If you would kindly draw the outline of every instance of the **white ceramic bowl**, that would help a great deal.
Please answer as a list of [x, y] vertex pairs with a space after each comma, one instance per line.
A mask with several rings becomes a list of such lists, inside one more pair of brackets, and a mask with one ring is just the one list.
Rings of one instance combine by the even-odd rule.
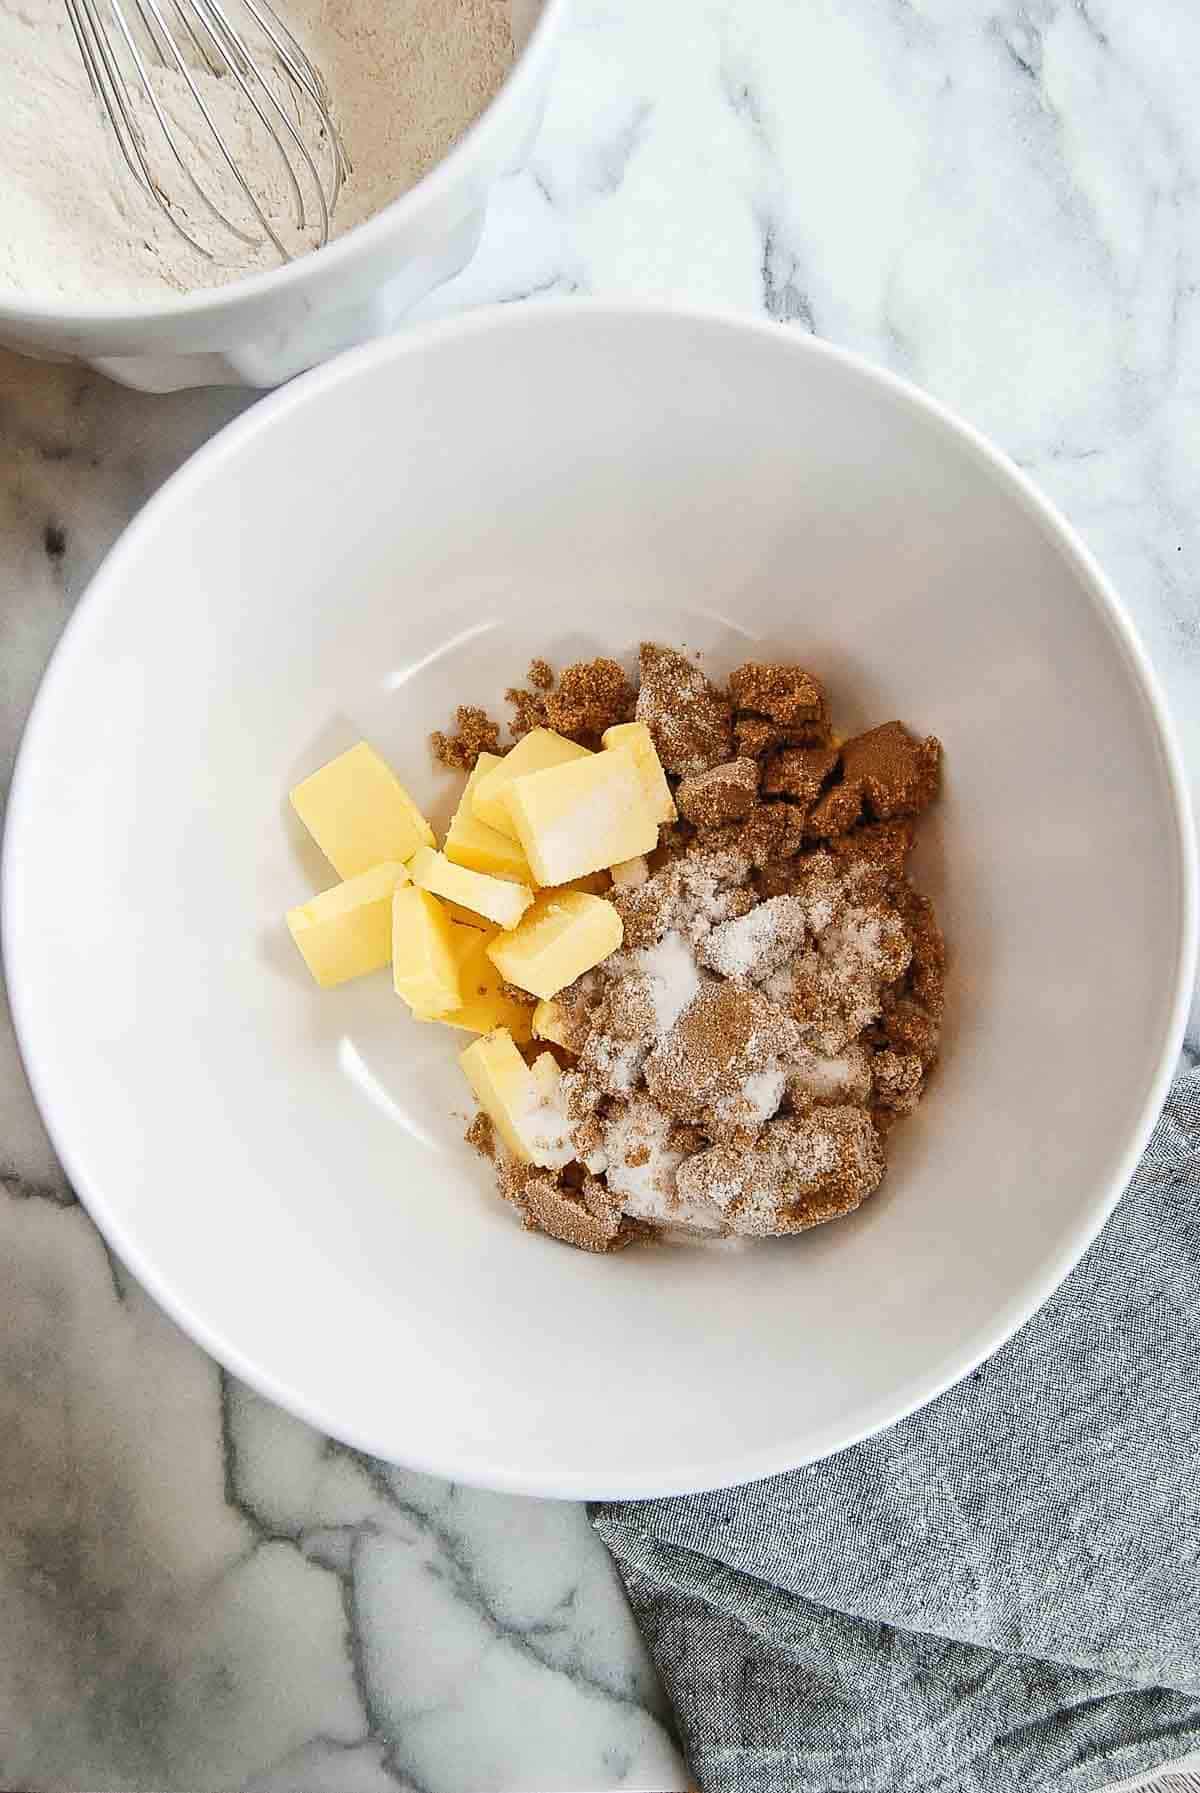
[[418, 301], [462, 269], [479, 243], [491, 189], [499, 177], [521, 163], [540, 124], [567, 0], [512, 0], [514, 38], [521, 52], [501, 90], [446, 158], [409, 192], [322, 250], [283, 267], [216, 288], [134, 305], [40, 304], [0, 288], [0, 345], [41, 359], [85, 361], [121, 384], [156, 393], [211, 384], [271, 387], [345, 349], [389, 333]]
[[[168, 1310], [217, 1357], [277, 1401], [371, 1452], [474, 1483], [547, 1494], [646, 1494], [747, 1480], [835, 1450], [931, 1398], [995, 1348], [1054, 1288], [1104, 1220], [1148, 1135], [1176, 1051], [1192, 967], [1194, 868], [1178, 763], [1161, 703], [1119, 603], [1069, 529], [1003, 459], [912, 388], [793, 331], [709, 316], [565, 302], [483, 314], [357, 352], [267, 400], [206, 447], [147, 507], [111, 555], [67, 631], [31, 719], [12, 796], [3, 890], [13, 1009], [36, 1091], [70, 1176], [113, 1245]], [[796, 1239], [737, 1249], [660, 1248], [595, 1259], [522, 1231], [461, 1139], [469, 1105], [453, 1059], [461, 1037], [410, 1022], [383, 975], [324, 994], [311, 985], [281, 924], [284, 909], [331, 879], [284, 802], [295, 778], [366, 734], [442, 818], [458, 781], [431, 771], [425, 736], [463, 700], [493, 705], [534, 655], [626, 654], [645, 636], [702, 649], [718, 671], [749, 655], [797, 657], [827, 678], [844, 729], [896, 716], [945, 739], [947, 787], [919, 850], [918, 878], [939, 902], [954, 956], [944, 1061], [925, 1104], [897, 1134], [886, 1186], [856, 1217]]]

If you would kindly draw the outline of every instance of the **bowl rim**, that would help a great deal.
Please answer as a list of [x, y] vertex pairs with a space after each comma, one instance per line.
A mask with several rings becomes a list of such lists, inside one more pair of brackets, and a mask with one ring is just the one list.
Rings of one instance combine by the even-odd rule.
[[[158, 490], [127, 525], [88, 583], [51, 656], [23, 730], [13, 776], [0, 863], [0, 943], [16, 1037], [35, 1099], [67, 1176], [97, 1227], [160, 1307], [210, 1356], [265, 1397], [320, 1431], [408, 1469], [502, 1492], [564, 1499], [656, 1497], [724, 1488], [800, 1467], [857, 1443], [929, 1404], [994, 1354], [1054, 1293], [1102, 1229], [1136, 1168], [1165, 1101], [1189, 1013], [1197, 959], [1197, 848], [1182, 754], [1157, 676], [1115, 589], [1073, 527], [1015, 464], [971, 425], [911, 382], [846, 349], [733, 309], [642, 301], [552, 298], [477, 309], [361, 346], [313, 370], [261, 400], [210, 438]], [[189, 1307], [144, 1255], [89, 1174], [82, 1145], [72, 1138], [70, 1092], [55, 1083], [53, 1040], [36, 1024], [37, 992], [23, 970], [19, 895], [37, 825], [31, 797], [37, 763], [51, 745], [58, 692], [88, 648], [88, 634], [120, 600], [124, 570], [166, 513], [257, 436], [279, 430], [293, 409], [320, 402], [325, 391], [389, 362], [484, 333], [576, 327], [582, 319], [587, 327], [678, 320], [770, 340], [783, 353], [816, 355], [881, 388], [947, 432], [991, 469], [1059, 545], [1122, 654], [1156, 740], [1172, 816], [1180, 926], [1173, 944], [1173, 996], [1147, 1077], [1146, 1091], [1137, 1120], [1089, 1214], [1025, 1289], [1009, 1297], [970, 1346], [950, 1352], [893, 1399], [881, 1400], [846, 1426], [829, 1425], [803, 1443], [787, 1432], [776, 1444], [746, 1454], [610, 1475], [598, 1487], [592, 1474], [459, 1459], [415, 1449], [397, 1460], [394, 1440], [343, 1426], [321, 1401], [312, 1401], [280, 1373], [260, 1368]]]
[[545, 0], [523, 48], [515, 57], [501, 85], [448, 151], [412, 185], [364, 220], [331, 240], [323, 249], [308, 252], [281, 266], [251, 273], [217, 286], [203, 287], [145, 302], [116, 301], [82, 304], [0, 289], [0, 324], [116, 329], [210, 317], [215, 321], [299, 285], [318, 264], [322, 276], [336, 277], [353, 260], [372, 251], [404, 213], [412, 219], [439, 202], [445, 189], [452, 187], [477, 146], [493, 134], [501, 107], [536, 84], [558, 28], [565, 17], [569, 0]]

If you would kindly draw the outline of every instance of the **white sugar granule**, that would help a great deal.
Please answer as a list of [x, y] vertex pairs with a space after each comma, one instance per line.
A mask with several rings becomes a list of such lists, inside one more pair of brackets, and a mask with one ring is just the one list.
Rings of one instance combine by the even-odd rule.
[[780, 1067], [751, 1074], [733, 1093], [716, 1095], [708, 1105], [711, 1123], [725, 1132], [737, 1129], [755, 1129], [774, 1116], [778, 1111], [787, 1087], [787, 1073]]
[[528, 1099], [512, 1117], [515, 1130], [532, 1154], [535, 1162], [544, 1168], [560, 1168], [569, 1162], [575, 1154], [565, 1107], [561, 1074], [551, 1054], [543, 1053], [532, 1069], [531, 1086]]
[[737, 1206], [739, 1230], [754, 1232], [771, 1231], [781, 1199], [793, 1198], [800, 1188], [815, 1185], [838, 1167], [838, 1150], [834, 1139], [811, 1124], [784, 1119], [771, 1122], [755, 1150], [748, 1153], [741, 1145], [717, 1145], [684, 1161], [677, 1173], [678, 1192], [687, 1199], [709, 1199], [723, 1214]]
[[701, 977], [691, 945], [679, 932], [670, 929], [655, 946], [633, 950], [622, 956], [630, 962], [630, 969], [641, 973], [647, 980], [654, 1011], [655, 1037], [660, 1038], [667, 1034], [698, 993], [701, 985]]
[[854, 1042], [839, 1056], [825, 1056], [807, 1047], [800, 1051], [790, 1069], [788, 1086], [794, 1098], [807, 1098], [814, 1101], [866, 1101], [871, 1087], [870, 1055], [860, 1043]]
[[648, 1049], [648, 1041], [619, 1040], [594, 1030], [589, 1038], [581, 1062], [606, 1092], [617, 1095], [626, 1094], [633, 1090], [639, 1079], [642, 1064]]
[[546, 1168], [560, 1168], [571, 1161], [575, 1154], [566, 1117], [559, 1106], [549, 1101], [542, 1100], [520, 1113], [516, 1121], [518, 1133], [535, 1155], [535, 1162]]
[[669, 1144], [671, 1120], [645, 1095], [635, 1099], [605, 1125], [608, 1188], [622, 1197], [623, 1210], [633, 1217], [660, 1224], [669, 1223], [684, 1230], [709, 1232], [721, 1229], [721, 1217], [711, 1201], [684, 1197], [677, 1192], [676, 1173], [686, 1154]]
[[[91, 93], [62, 0], [0, 0], [0, 295], [106, 303], [151, 300], [232, 280], [279, 264], [274, 250], [246, 251], [212, 228], [198, 202], [168, 172], [172, 165], [148, 105], [139, 109], [155, 167], [218, 260], [209, 260], [188, 246], [128, 175]], [[332, 220], [335, 236], [374, 214], [439, 161], [496, 93], [512, 60], [512, 17], [509, 0], [281, 0], [281, 16], [325, 74], [353, 170]], [[281, 237], [297, 253], [313, 240], [294, 231], [286, 173], [242, 93], [229, 77], [198, 71], [195, 78], [213, 115]], [[245, 217], [237, 190], [178, 73], [154, 77], [163, 106], [180, 124], [195, 173], [221, 208]]]
[[755, 982], [767, 978], [780, 964], [794, 956], [804, 945], [806, 930], [806, 905], [797, 897], [785, 895], [764, 901], [745, 915], [724, 922], [715, 927], [701, 946], [700, 957], [705, 965], [727, 978], [747, 978]]
[[761, 1124], [776, 1113], [783, 1098], [786, 1085], [786, 1072], [781, 1066], [751, 1074], [746, 1080], [740, 1093], [745, 1106], [744, 1111], [751, 1125]]

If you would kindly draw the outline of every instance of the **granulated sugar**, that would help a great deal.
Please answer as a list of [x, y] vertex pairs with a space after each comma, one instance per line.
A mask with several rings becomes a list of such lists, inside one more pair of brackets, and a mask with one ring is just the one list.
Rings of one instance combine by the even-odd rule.
[[626, 944], [633, 946], [653, 945], [671, 930], [695, 944], [708, 937], [712, 929], [725, 920], [748, 913], [755, 905], [755, 894], [749, 889], [750, 867], [747, 859], [730, 850], [707, 853], [697, 852], [672, 861], [639, 885], [614, 891], [613, 900], [623, 918]]
[[653, 1034], [656, 1041], [668, 1033], [679, 1017], [700, 991], [701, 976], [693, 949], [682, 933], [672, 928], [654, 946], [623, 953], [613, 967], [617, 975], [636, 975], [645, 980], [653, 1010]]
[[745, 915], [723, 923], [712, 930], [700, 949], [701, 960], [706, 966], [728, 978], [746, 978], [757, 982], [765, 979], [786, 960], [793, 958], [803, 948], [807, 930], [806, 905], [796, 896], [781, 896], [765, 901]]
[[847, 1046], [842, 1055], [827, 1057], [806, 1046], [800, 1051], [788, 1072], [788, 1091], [794, 1106], [799, 1109], [825, 1102], [843, 1102], [864, 1103], [870, 1095], [872, 1086], [872, 1061], [865, 1048], [857, 1041]]
[[621, 1196], [625, 1212], [639, 1219], [702, 1232], [720, 1232], [722, 1221], [710, 1202], [703, 1200], [688, 1201], [677, 1194], [676, 1172], [696, 1142], [686, 1137], [654, 1103], [644, 1096], [636, 1099], [605, 1124], [606, 1180], [609, 1188]]

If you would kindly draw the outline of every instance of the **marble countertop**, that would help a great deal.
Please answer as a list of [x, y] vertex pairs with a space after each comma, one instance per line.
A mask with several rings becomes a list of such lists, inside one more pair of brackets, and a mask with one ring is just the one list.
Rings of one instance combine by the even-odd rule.
[[[1123, 592], [1171, 699], [1192, 771], [1200, 773], [1200, 229], [1199, 13], [1182, 0], [730, 0], [577, 0], [548, 115], [528, 168], [500, 188], [476, 262], [421, 313], [561, 291], [687, 299], [740, 307], [855, 348], [917, 381], [993, 436], [1071, 517]], [[321, 1438], [224, 1375], [166, 1321], [108, 1252], [68, 1189], [26, 1091], [5, 1013], [0, 1031], [0, 1778], [4, 1788], [291, 1793], [535, 1793], [539, 1789], [669, 1789], [686, 1784], [663, 1703], [607, 1560], [579, 1508], [484, 1495], [385, 1467]], [[190, 451], [249, 401], [229, 391], [146, 399], [74, 370], [0, 358], [0, 776], [6, 785], [24, 716], [53, 642], [96, 563], [139, 505]]]

